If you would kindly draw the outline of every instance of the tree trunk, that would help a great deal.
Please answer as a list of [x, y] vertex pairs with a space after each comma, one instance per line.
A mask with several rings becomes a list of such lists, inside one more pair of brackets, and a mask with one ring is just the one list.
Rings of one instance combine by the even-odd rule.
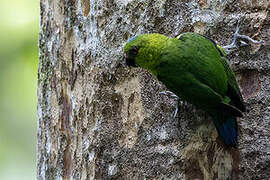
[[[38, 140], [37, 179], [139, 179], [268, 179], [270, 175], [270, 124], [270, 63], [270, 31], [269, 0], [252, 1], [212, 0], [183, 1], [173, 0], [101, 0], [57, 1], [41, 0], [40, 7], [41, 14], [39, 47], [40, 51], [40, 61], [38, 75]], [[208, 115], [185, 102], [180, 101], [178, 114], [176, 118], [171, 117], [177, 102], [173, 98], [160, 94], [166, 87], [156, 80], [150, 73], [140, 69], [122, 68], [122, 48], [127, 39], [136, 34], [156, 32], [172, 36], [189, 31], [194, 31], [205, 35], [224, 45], [231, 43], [238, 19], [241, 19], [240, 32], [259, 40], [264, 39], [266, 44], [240, 48], [229, 55], [230, 62], [237, 75], [248, 110], [243, 118], [238, 119], [240, 132], [238, 149], [225, 148], [218, 137], [217, 133]]]

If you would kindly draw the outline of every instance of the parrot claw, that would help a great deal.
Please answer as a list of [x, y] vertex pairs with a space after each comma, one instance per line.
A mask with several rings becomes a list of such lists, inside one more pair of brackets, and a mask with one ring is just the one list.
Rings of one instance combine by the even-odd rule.
[[175, 110], [173, 114], [173, 118], [175, 118], [177, 114], [178, 110], [178, 102]]
[[172, 92], [170, 91], [164, 91], [160, 92], [160, 94], [167, 95], [171, 96], [171, 97], [179, 99], [179, 97]]
[[[256, 44], [263, 44], [264, 42], [263, 40], [259, 41], [255, 40], [250, 37], [246, 35], [243, 35], [239, 34], [239, 24], [238, 22], [235, 33], [234, 34], [233, 41], [230, 45], [222, 46], [222, 48], [227, 52], [225, 53], [229, 53], [238, 46], [242, 47], [243, 46], [247, 46], [249, 41], [250, 42]], [[239, 45], [238, 43], [239, 41]]]
[[178, 110], [178, 103], [179, 97], [172, 92], [170, 91], [161, 91], [163, 92], [159, 92], [161, 93], [159, 94], [168, 95], [171, 97], [176, 99], [177, 101], [177, 103], [175, 111], [174, 111], [172, 116], [174, 117], [172, 118], [175, 118], [177, 114]]

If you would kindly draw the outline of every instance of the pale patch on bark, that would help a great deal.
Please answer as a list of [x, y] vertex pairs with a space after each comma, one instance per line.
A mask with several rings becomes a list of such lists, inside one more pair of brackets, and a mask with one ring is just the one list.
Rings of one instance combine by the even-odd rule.
[[144, 111], [141, 100], [141, 94], [139, 81], [137, 76], [133, 78], [128, 80], [122, 83], [115, 86], [115, 92], [120, 94], [123, 98], [123, 106], [121, 114], [122, 119], [123, 123], [122, 134], [121, 138], [119, 140], [120, 145], [125, 147], [132, 148], [132, 147], [136, 142], [138, 134], [138, 131], [144, 118]]

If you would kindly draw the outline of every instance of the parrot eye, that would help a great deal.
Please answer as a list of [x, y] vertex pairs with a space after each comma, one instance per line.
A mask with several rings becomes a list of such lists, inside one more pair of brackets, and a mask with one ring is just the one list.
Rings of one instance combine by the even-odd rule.
[[138, 54], [138, 48], [134, 46], [132, 46], [129, 51], [131, 53], [129, 54], [136, 55]]

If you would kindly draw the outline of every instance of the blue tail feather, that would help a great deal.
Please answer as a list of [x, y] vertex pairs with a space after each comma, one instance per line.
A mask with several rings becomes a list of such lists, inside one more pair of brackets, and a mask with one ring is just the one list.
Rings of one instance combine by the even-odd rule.
[[218, 121], [214, 121], [215, 125], [222, 140], [226, 145], [229, 145], [235, 147], [237, 146], [237, 138], [238, 134], [236, 118], [235, 117], [231, 117], [222, 122]]

